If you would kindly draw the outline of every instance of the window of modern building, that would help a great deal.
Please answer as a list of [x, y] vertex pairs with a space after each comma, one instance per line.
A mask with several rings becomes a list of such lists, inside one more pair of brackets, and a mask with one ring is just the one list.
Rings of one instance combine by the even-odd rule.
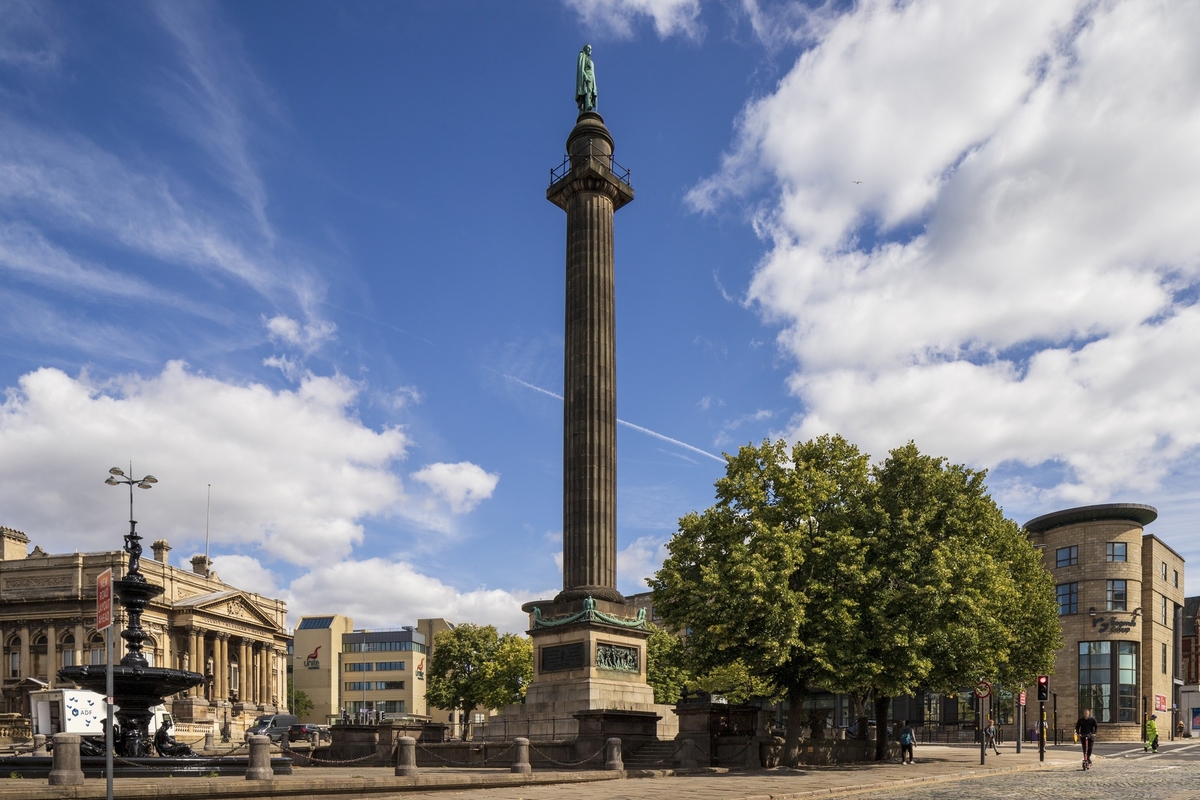
[[376, 683], [376, 690], [382, 691], [393, 690], [403, 690], [405, 687], [405, 681], [380, 681]]
[[365, 691], [369, 691], [373, 689], [373, 682], [367, 681], [369, 682], [346, 682], [345, 687], [346, 691], [356, 691], [360, 692]]
[[1110, 611], [1127, 611], [1127, 581], [1123, 580], [1108, 580], [1106, 583], [1106, 609]]
[[1179, 574], [1178, 570], [1173, 570], [1173, 584], [1175, 588], [1179, 588]]
[[1167, 566], [1166, 562], [1161, 562], [1161, 576], [1164, 581], [1168, 580], [1167, 579]]
[[384, 713], [399, 714], [406, 713], [406, 700], [390, 700], [388, 701], [381, 701], [376, 703], [376, 708], [380, 710]]
[[351, 642], [343, 644], [343, 652], [377, 652], [400, 651], [414, 651], [422, 653], [427, 652], [424, 644], [407, 641], [381, 641], [379, 642]]
[[1168, 648], [1166, 643], [1161, 644], [1162, 651], [1161, 655], [1162, 665], [1162, 674], [1167, 674], [1168, 670]]
[[1059, 568], [1070, 566], [1078, 565], [1078, 546], [1068, 546], [1070, 547], [1058, 548], [1056, 551], [1056, 567]]
[[375, 662], [375, 667], [376, 671], [405, 671], [405, 661], [394, 661], [392, 662]]
[[297, 628], [299, 630], [303, 630], [326, 629], [330, 628], [334, 618], [332, 617], [315, 617], [311, 618], [306, 618], [301, 621]]
[[1161, 621], [1163, 625], [1169, 625], [1168, 606], [1167, 598], [1164, 594], [1161, 599]]
[[369, 662], [358, 662], [356, 663], [345, 663], [345, 672], [352, 672], [373, 671], [374, 665]]
[[1060, 584], [1056, 586], [1059, 611], [1060, 615], [1078, 614], [1078, 583], [1069, 583], [1067, 584]]
[[[1116, 642], [1116, 653], [1111, 642], [1080, 642], [1079, 647], [1079, 705], [1081, 709], [1090, 709], [1098, 722], [1135, 722], [1137, 718], [1138, 702], [1137, 669], [1137, 644], [1132, 642]], [[1115, 721], [1112, 700], [1114, 693], [1118, 698]], [[1114, 654], [1117, 660], [1115, 666], [1113, 662]]]
[[1127, 544], [1122, 542], [1110, 542], [1106, 544], [1106, 561], [1111, 562], [1127, 562]]

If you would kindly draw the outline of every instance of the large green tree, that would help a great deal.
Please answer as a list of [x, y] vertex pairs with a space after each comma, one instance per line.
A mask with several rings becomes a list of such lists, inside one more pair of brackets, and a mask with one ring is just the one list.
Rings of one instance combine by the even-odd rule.
[[436, 634], [428, 672], [427, 702], [436, 708], [462, 711], [466, 719], [473, 708], [494, 709], [523, 701], [526, 689], [532, 678], [533, 667], [532, 644], [527, 638], [514, 634], [500, 635], [495, 627], [464, 623]]
[[294, 688], [292, 677], [289, 675], [287, 678], [287, 695], [291, 705], [289, 712], [298, 717], [303, 718], [312, 712], [315, 706], [313, 702], [306, 692]]
[[948, 692], [983, 677], [1017, 682], [1050, 667], [1060, 637], [1051, 581], [1029, 542], [988, 496], [983, 473], [921, 454], [913, 444], [892, 451], [883, 463], [871, 469], [867, 456], [840, 437], [826, 436], [788, 448], [783, 442], [744, 447], [728, 460], [727, 475], [717, 482], [717, 504], [703, 513], [686, 516], [668, 547], [670, 555], [652, 582], [656, 605], [669, 626], [690, 629], [697, 656], [710, 669], [741, 660], [750, 674], [777, 687], [790, 702], [784, 763], [795, 763], [803, 720], [802, 703], [812, 689], [826, 689], [873, 701], [878, 724], [877, 757], [882, 757], [886, 744], [886, 715], [890, 700], [922, 688]]
[[716, 483], [717, 503], [702, 514], [692, 513], [681, 519], [679, 531], [668, 544], [669, 556], [651, 582], [656, 609], [671, 628], [689, 630], [688, 645], [699, 673], [709, 672], [741, 661], [752, 676], [777, 690], [790, 701], [784, 762], [796, 764], [804, 721], [803, 703], [812, 688], [827, 685], [836, 666], [829, 658], [829, 646], [855, 610], [841, 588], [860, 567], [861, 556], [855, 552], [855, 521], [861, 515], [867, 487], [868, 458], [840, 437], [824, 437], [790, 448], [783, 442], [744, 447], [734, 456], [727, 456], [727, 474]]
[[1039, 556], [1015, 523], [1007, 519], [988, 494], [984, 473], [923, 454], [910, 441], [872, 469], [869, 496], [857, 535], [863, 566], [850, 590], [856, 612], [835, 646], [838, 666], [826, 688], [873, 699], [877, 730], [877, 758], [885, 757], [887, 709], [892, 698], [912, 694], [922, 687], [948, 693], [983, 678], [1010, 682], [1051, 667], [1060, 636], [1051, 578], [1041, 566]]

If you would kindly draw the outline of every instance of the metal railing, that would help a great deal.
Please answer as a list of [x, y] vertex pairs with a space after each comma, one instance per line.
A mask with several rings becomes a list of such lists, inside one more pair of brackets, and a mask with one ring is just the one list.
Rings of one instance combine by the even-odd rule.
[[558, 166], [550, 168], [550, 185], [553, 185], [568, 175], [575, 164], [588, 160], [593, 160], [597, 161], [620, 181], [631, 187], [631, 170], [616, 162], [611, 153], [606, 153], [596, 150], [590, 140], [587, 149], [574, 155], [566, 154], [562, 162]]
[[573, 717], [560, 718], [554, 717], [522, 720], [504, 718], [471, 725], [471, 734], [474, 741], [506, 741], [518, 737], [528, 738], [532, 741], [555, 741], [576, 736], [578, 732], [578, 721]]

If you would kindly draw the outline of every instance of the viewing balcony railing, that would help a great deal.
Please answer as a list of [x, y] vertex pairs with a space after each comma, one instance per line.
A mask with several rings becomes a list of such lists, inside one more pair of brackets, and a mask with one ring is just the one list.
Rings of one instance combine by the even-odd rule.
[[593, 145], [589, 142], [587, 150], [581, 152], [573, 156], [569, 154], [565, 155], [563, 161], [556, 167], [550, 169], [550, 185], [554, 184], [565, 177], [575, 165], [590, 159], [597, 161], [619, 180], [631, 187], [631, 170], [617, 163], [611, 154], [593, 149]]

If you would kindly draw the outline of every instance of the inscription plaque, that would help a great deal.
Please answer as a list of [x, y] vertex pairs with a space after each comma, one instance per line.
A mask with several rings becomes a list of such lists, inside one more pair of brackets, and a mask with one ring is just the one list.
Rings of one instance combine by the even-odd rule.
[[551, 672], [583, 668], [585, 652], [583, 642], [541, 648], [541, 672]]

